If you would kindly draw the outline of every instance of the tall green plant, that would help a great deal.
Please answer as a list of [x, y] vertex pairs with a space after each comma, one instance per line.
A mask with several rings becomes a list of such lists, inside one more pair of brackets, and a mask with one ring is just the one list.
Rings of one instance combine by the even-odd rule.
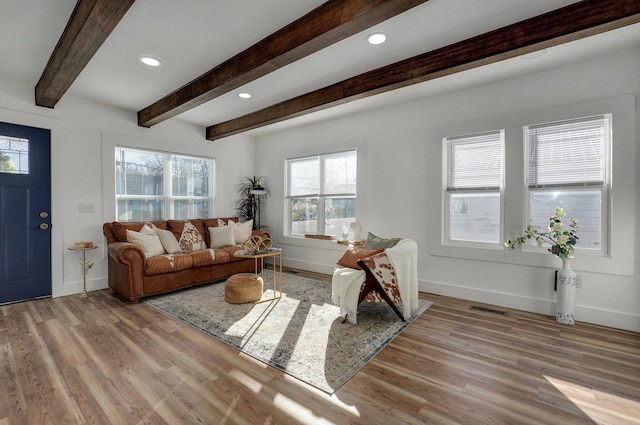
[[[236, 214], [241, 222], [253, 220], [253, 229], [258, 230], [265, 227], [261, 225], [260, 214], [260, 209], [264, 201], [264, 199], [269, 193], [268, 189], [262, 184], [263, 176], [252, 176], [248, 177], [245, 177], [243, 181], [235, 187], [240, 196], [235, 204]], [[261, 188], [266, 191], [266, 195], [257, 195], [251, 192], [257, 188]]]

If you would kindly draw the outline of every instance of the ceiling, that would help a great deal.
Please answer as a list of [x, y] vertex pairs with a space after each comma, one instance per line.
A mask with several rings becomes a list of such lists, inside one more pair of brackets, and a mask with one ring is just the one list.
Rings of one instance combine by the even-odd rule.
[[[321, 0], [137, 0], [71, 86], [60, 102], [71, 96], [130, 110], [134, 113], [150, 105], [284, 26], [323, 4]], [[397, 16], [341, 41], [173, 118], [206, 127], [261, 109], [278, 102], [318, 89], [361, 73], [539, 15], [576, 2], [570, 0], [430, 0]], [[255, 136], [271, 130], [380, 106], [403, 99], [428, 96], [556, 66], [610, 50], [640, 45], [640, 23], [550, 48], [540, 57], [528, 60], [518, 57], [433, 80], [250, 131]], [[0, 56], [5, 58], [0, 69], [0, 80], [35, 87], [76, 4], [76, 0], [3, 0], [0, 18]], [[382, 31], [390, 37], [384, 45], [374, 46], [366, 42], [366, 36], [375, 31]], [[138, 57], [148, 54], [162, 61], [161, 67], [151, 68], [140, 63]], [[254, 96], [246, 101], [236, 96], [240, 91], [248, 91]]]

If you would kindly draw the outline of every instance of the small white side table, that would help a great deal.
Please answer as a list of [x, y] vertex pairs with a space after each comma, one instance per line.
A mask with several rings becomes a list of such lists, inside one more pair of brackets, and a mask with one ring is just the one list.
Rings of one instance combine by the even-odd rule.
[[74, 251], [82, 251], [82, 255], [81, 264], [83, 267], [83, 290], [78, 296], [78, 298], [88, 298], [89, 294], [86, 289], [86, 276], [88, 269], [93, 266], [93, 262], [89, 261], [89, 263], [86, 258], [86, 252], [98, 248], [97, 246], [81, 248], [71, 247], [67, 249]]

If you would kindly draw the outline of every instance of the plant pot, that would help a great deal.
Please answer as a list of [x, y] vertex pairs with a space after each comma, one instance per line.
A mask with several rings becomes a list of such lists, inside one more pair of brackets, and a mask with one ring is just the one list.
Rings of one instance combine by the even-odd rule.
[[557, 309], [556, 320], [559, 323], [569, 325], [575, 325], [574, 307], [575, 301], [576, 275], [570, 266], [570, 258], [562, 258], [563, 264], [557, 275], [557, 301], [556, 305]]

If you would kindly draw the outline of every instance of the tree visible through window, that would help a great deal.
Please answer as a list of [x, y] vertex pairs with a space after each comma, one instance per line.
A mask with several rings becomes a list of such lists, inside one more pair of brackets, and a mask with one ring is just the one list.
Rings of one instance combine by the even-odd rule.
[[115, 151], [116, 191], [116, 216], [119, 221], [136, 221], [199, 218], [208, 217], [212, 207], [212, 195], [209, 189], [212, 177], [211, 170], [214, 162], [210, 159], [184, 156], [167, 153], [116, 147]]
[[357, 154], [354, 150], [350, 151], [286, 160], [287, 210], [289, 226], [289, 235], [298, 236], [308, 234], [341, 235], [343, 226], [347, 227], [356, 218]]

